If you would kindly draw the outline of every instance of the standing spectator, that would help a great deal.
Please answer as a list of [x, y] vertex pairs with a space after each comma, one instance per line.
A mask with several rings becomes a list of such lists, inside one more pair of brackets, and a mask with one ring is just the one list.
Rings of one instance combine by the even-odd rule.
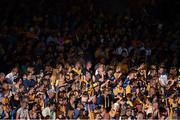
[[9, 83], [13, 84], [14, 80], [18, 77], [18, 71], [19, 71], [17, 67], [14, 67], [10, 73], [5, 76], [7, 77], [5, 77]]
[[28, 111], [27, 102], [26, 101], [22, 101], [21, 103], [21, 107], [17, 110], [16, 117], [16, 119], [28, 119], [29, 120], [30, 119]]
[[42, 114], [45, 119], [49, 119], [47, 118], [55, 120], [56, 118], [55, 107], [56, 109], [55, 104], [56, 103], [51, 102], [53, 103], [49, 103], [48, 107], [47, 107], [42, 110]]

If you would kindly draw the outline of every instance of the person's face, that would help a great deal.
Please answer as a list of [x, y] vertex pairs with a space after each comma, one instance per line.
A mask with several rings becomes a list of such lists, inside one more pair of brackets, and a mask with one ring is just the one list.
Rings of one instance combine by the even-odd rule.
[[63, 104], [63, 99], [59, 99], [59, 104]]
[[1, 103], [0, 108], [0, 112], [4, 111], [3, 110], [3, 105]]
[[34, 72], [34, 68], [33, 67], [29, 67], [28, 69], [28, 73], [29, 71], [32, 75]]
[[97, 99], [96, 97], [93, 97], [92, 102], [95, 103], [96, 103]]
[[26, 109], [25, 108], [27, 107], [27, 103], [25, 102], [22, 103], [22, 108]]
[[86, 79], [88, 82], [91, 78], [91, 77], [90, 73], [86, 73]]
[[136, 77], [135, 73], [130, 73], [129, 76], [129, 80], [130, 80]]
[[48, 86], [48, 81], [46, 79], [44, 82], [45, 87], [47, 84]]
[[77, 63], [76, 64], [77, 69], [78, 68], [82, 67], [81, 66], [79, 62]]
[[163, 74], [162, 73], [164, 72], [164, 68], [159, 68], [159, 73]]
[[98, 69], [99, 72], [103, 72], [104, 70], [104, 69], [103, 65], [100, 65]]
[[14, 97], [14, 99], [18, 101], [19, 100], [19, 96], [16, 94]]
[[99, 85], [95, 87], [95, 91], [99, 91], [100, 89]]
[[143, 120], [143, 114], [141, 113], [140, 112], [137, 116], [137, 120]]
[[66, 99], [64, 99], [63, 102], [64, 105], [68, 104], [67, 103]]
[[108, 71], [108, 76], [112, 76], [113, 71], [111, 70]]
[[13, 73], [13, 75], [16, 75], [18, 72], [18, 68], [14, 68]]
[[20, 84], [22, 84], [22, 80], [21, 79], [17, 82]]
[[123, 82], [121, 80], [119, 83], [119, 87], [122, 87], [123, 86]]
[[146, 103], [149, 104], [151, 102], [147, 99], [146, 98]]
[[136, 105], [137, 112], [138, 111], [142, 111], [142, 105], [140, 104], [138, 105]]
[[92, 65], [89, 61], [86, 66], [87, 66], [88, 70], [89, 69], [93, 66]]
[[170, 69], [170, 74], [177, 75], [177, 70], [175, 69]]
[[49, 94], [49, 98], [53, 98], [55, 93], [51, 92]]
[[123, 105], [125, 104], [125, 101], [120, 101], [120, 104]]
[[54, 104], [50, 106], [50, 108], [53, 112], [55, 109], [55, 105]]
[[34, 110], [37, 110], [37, 106], [35, 104], [33, 107]]
[[127, 110], [126, 113], [127, 116], [131, 116], [132, 112], [131, 110]]
[[1, 75], [0, 76], [0, 81], [3, 81], [5, 79], [5, 75], [3, 74]]
[[9, 86], [7, 83], [4, 83], [2, 87], [4, 90], [8, 90]]
[[140, 94], [140, 89], [138, 87], [136, 90], [137, 95], [139, 92]]
[[157, 74], [156, 70], [152, 70], [151, 76], [152, 75], [153, 76], [157, 75]]
[[62, 66], [60, 65], [58, 69], [58, 72], [62, 71]]
[[30, 75], [28, 75], [27, 79], [30, 80], [32, 79], [32, 76]]
[[155, 93], [155, 89], [154, 88], [150, 88], [150, 92], [153, 96]]
[[99, 114], [97, 114], [95, 120], [101, 120], [102, 118], [103, 117]]
[[43, 91], [44, 87], [44, 85], [42, 85], [39, 87], [39, 91]]
[[75, 97], [73, 97], [75, 96], [71, 97], [71, 102], [74, 103], [75, 101]]
[[34, 93], [34, 89], [30, 89], [29, 94], [33, 94]]
[[120, 66], [119, 68], [118, 66], [116, 69], [116, 72], [120, 72], [121, 70]]
[[109, 93], [107, 90], [103, 93], [106, 95], [110, 94]]
[[158, 109], [159, 106], [157, 102], [155, 103], [153, 103], [153, 107], [156, 109]]

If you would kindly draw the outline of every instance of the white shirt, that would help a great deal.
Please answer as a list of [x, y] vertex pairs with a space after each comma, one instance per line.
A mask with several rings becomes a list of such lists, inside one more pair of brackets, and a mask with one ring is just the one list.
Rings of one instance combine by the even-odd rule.
[[167, 85], [168, 83], [167, 75], [160, 75], [159, 80], [160, 84], [161, 82], [163, 86]]
[[51, 109], [48, 107], [46, 107], [42, 112], [43, 117], [50, 116], [50, 120], [51, 119], [55, 120], [56, 119], [56, 115], [55, 112], [49, 110]]
[[8, 81], [12, 82], [13, 84], [14, 80], [19, 76], [17, 75], [13, 75], [12, 71], [11, 73], [7, 74], [5, 78], [9, 80]]

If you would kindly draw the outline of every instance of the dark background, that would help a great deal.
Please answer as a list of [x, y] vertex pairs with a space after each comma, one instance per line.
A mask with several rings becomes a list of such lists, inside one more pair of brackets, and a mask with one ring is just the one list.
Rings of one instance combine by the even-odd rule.
[[105, 13], [114, 14], [123, 14], [127, 13], [132, 14], [137, 16], [143, 14], [144, 11], [146, 11], [148, 15], [161, 19], [162, 21], [169, 22], [175, 21], [179, 20], [180, 2], [179, 0], [2, 0], [0, 1], [0, 5], [1, 23], [2, 23], [4, 19], [10, 19], [14, 17], [18, 17], [16, 15], [22, 14], [23, 15], [29, 17], [32, 15], [39, 14], [45, 14], [48, 12], [52, 12], [52, 14], [57, 13], [57, 12], [61, 13], [64, 12], [60, 10], [67, 8], [72, 4], [76, 4], [78, 6], [85, 6], [90, 3], [93, 3], [95, 7], [101, 11], [104, 11]]

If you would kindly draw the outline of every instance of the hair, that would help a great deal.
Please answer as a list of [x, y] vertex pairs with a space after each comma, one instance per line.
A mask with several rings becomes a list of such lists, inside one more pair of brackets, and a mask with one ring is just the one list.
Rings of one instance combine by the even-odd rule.
[[48, 107], [49, 106], [55, 105], [55, 102], [51, 101], [48, 103]]
[[18, 77], [19, 78], [17, 78], [13, 81], [16, 83], [20, 81], [22, 79]]
[[4, 76], [6, 75], [2, 72], [0, 72], [0, 76]]

